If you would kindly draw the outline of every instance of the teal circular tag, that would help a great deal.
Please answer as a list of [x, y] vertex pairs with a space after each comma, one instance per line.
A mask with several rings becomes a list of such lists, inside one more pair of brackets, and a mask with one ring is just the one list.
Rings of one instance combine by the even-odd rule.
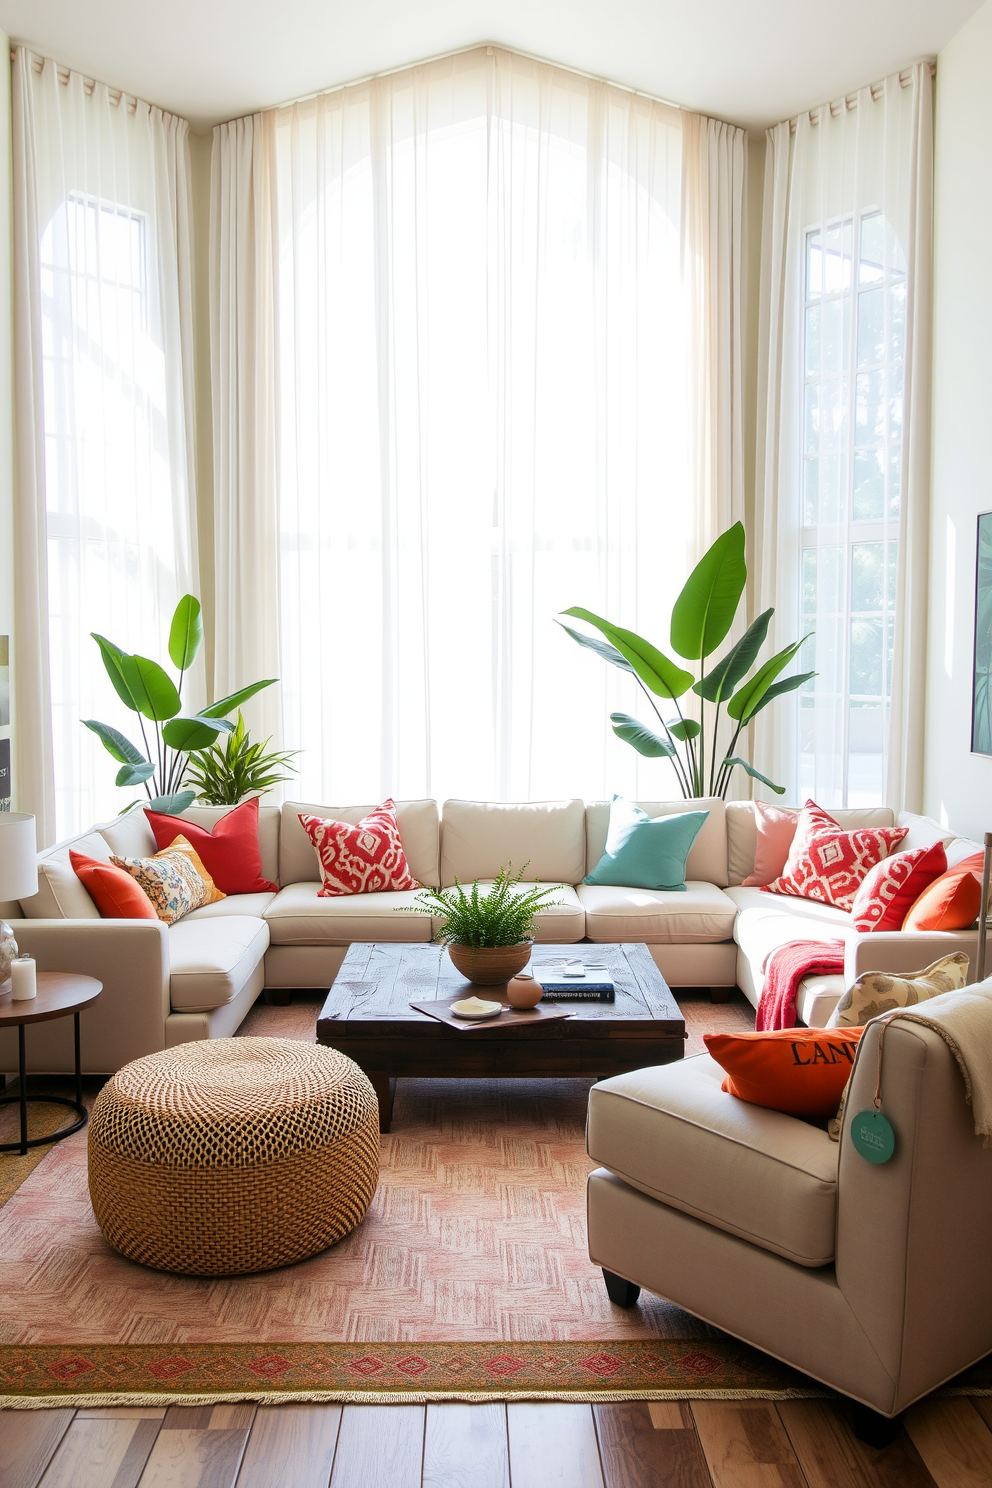
[[882, 1113], [873, 1109], [860, 1111], [853, 1119], [851, 1125], [851, 1135], [855, 1148], [861, 1156], [870, 1162], [880, 1164], [887, 1162], [893, 1155], [895, 1148], [895, 1135], [890, 1123]]

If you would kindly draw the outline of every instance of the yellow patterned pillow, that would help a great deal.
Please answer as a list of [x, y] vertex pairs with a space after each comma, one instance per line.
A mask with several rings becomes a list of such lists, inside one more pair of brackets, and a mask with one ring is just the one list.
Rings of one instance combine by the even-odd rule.
[[963, 953], [955, 953], [941, 958], [922, 970], [899, 975], [878, 972], [862, 974], [842, 997], [826, 1027], [862, 1026], [870, 1020], [897, 1007], [909, 1007], [946, 992], [962, 988], [968, 983], [969, 957]]
[[225, 899], [227, 895], [219, 890], [195, 849], [185, 836], [179, 834], [166, 849], [161, 850], [155, 856], [160, 858], [167, 854], [181, 853], [186, 857], [204, 884], [205, 892], [204, 904], [211, 904]]
[[138, 883], [151, 901], [158, 918], [170, 926], [203, 904], [206, 898], [206, 886], [187, 856], [181, 851], [173, 852], [168, 849], [152, 858], [128, 858], [112, 855], [111, 861], [131, 875]]

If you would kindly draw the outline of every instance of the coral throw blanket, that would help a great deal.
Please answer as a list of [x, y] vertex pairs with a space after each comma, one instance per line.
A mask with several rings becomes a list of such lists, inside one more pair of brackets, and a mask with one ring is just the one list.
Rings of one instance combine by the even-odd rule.
[[755, 1025], [757, 1032], [796, 1027], [797, 1000], [799, 985], [807, 976], [835, 974], [843, 971], [845, 947], [843, 940], [797, 941], [785, 944], [770, 952], [765, 963], [765, 978], [757, 1012]]

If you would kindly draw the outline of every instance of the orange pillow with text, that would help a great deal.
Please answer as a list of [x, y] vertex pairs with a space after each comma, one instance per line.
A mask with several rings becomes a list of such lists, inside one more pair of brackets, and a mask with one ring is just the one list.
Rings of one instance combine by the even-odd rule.
[[704, 1035], [704, 1042], [712, 1058], [727, 1072], [721, 1089], [748, 1102], [805, 1119], [828, 1119], [835, 1116], [842, 1092], [850, 1076], [863, 1027], [823, 1029], [794, 1028], [756, 1033]]
[[959, 862], [931, 883], [919, 896], [910, 908], [903, 923], [902, 930], [925, 931], [945, 931], [969, 928], [977, 918], [981, 907], [981, 884], [984, 862], [984, 852], [978, 852]]

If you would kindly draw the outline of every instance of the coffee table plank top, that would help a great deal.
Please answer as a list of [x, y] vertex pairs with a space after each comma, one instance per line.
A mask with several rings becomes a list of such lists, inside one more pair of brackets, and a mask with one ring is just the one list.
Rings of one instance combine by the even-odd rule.
[[[458, 1038], [458, 1032], [410, 1008], [411, 1001], [423, 1002], [467, 993], [471, 984], [456, 971], [443, 947], [427, 943], [352, 944], [329, 992], [318, 1022], [318, 1039], [322, 1041], [322, 1031], [332, 1038], [373, 1032], [369, 1025], [374, 1023], [376, 1036], [417, 1036]], [[615, 1002], [578, 1001], [563, 1003], [574, 1016], [526, 1031], [528, 1037], [581, 1037], [588, 1034], [588, 1024], [595, 1024], [598, 1037], [682, 1035], [685, 1027], [681, 1011], [644, 944], [583, 943], [564, 945], [535, 945], [531, 968], [567, 959], [607, 966], [616, 989]], [[474, 1029], [472, 1038], [486, 1038], [490, 1029]], [[498, 1034], [498, 1024], [490, 1032]]]

